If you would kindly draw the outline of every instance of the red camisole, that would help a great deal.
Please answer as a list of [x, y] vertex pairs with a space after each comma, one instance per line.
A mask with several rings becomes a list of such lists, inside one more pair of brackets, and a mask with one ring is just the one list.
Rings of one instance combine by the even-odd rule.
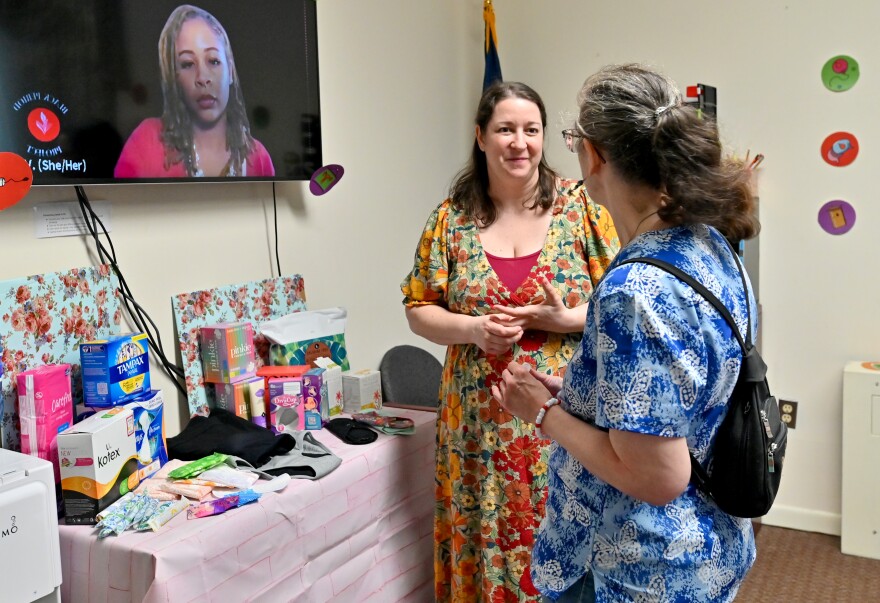
[[511, 292], [515, 292], [524, 281], [534, 266], [541, 252], [540, 250], [525, 256], [509, 258], [496, 256], [485, 252], [489, 262], [493, 269], [499, 277], [501, 281]]

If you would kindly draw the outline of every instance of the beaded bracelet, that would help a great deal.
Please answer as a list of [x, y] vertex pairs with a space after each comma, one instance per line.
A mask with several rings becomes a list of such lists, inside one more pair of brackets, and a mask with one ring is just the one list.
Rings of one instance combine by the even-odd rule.
[[538, 437], [542, 439], [549, 439], [542, 433], [541, 429], [542, 423], [548, 410], [552, 407], [559, 404], [559, 400], [554, 397], [545, 402], [539, 411], [535, 420], [535, 430]]

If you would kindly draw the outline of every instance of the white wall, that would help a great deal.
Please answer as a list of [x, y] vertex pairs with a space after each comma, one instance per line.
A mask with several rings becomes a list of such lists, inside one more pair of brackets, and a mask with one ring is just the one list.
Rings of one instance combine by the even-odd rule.
[[[557, 140], [563, 113], [575, 110], [575, 93], [585, 77], [605, 63], [643, 61], [663, 69], [683, 86], [700, 82], [718, 87], [721, 131], [731, 150], [766, 154], [760, 185], [762, 230], [760, 265], [764, 355], [770, 367], [770, 383], [777, 396], [800, 402], [797, 429], [791, 432], [782, 490], [766, 523], [839, 534], [842, 367], [848, 359], [880, 359], [880, 331], [875, 308], [880, 286], [870, 271], [877, 248], [873, 234], [880, 217], [868, 171], [878, 162], [870, 141], [878, 139], [876, 112], [878, 81], [874, 74], [880, 4], [846, 0], [838, 2], [755, 0], [705, 2], [626, 0], [615, 2], [495, 0], [504, 77], [528, 82], [543, 95], [549, 112], [548, 157], [566, 175], [577, 175], [577, 164]], [[317, 4], [325, 163], [341, 163], [347, 170], [341, 183], [324, 197], [312, 197], [301, 183], [278, 185], [281, 270], [304, 274], [309, 308], [343, 305], [349, 309], [347, 339], [354, 366], [375, 367], [387, 347], [407, 342], [443, 352], [408, 332], [397, 284], [409, 269], [419, 230], [470, 151], [472, 117], [482, 79], [482, 1], [320, 0]], [[167, 348], [174, 339], [169, 297], [178, 292], [269, 277], [274, 272], [270, 184], [89, 187], [91, 197], [113, 201], [113, 235], [122, 268], [134, 293], [159, 324]], [[18, 206], [0, 213], [0, 280], [88, 264], [91, 245], [77, 238], [34, 240], [31, 208], [35, 203], [74, 198], [72, 189], [37, 189]], [[819, 74], [825, 60], [839, 53], [851, 54], [862, 64], [862, 78], [850, 92], [834, 94], [824, 89]], [[861, 157], [850, 167], [834, 170], [819, 159], [819, 146], [826, 135], [839, 129], [854, 132], [861, 142]], [[850, 200], [859, 218], [851, 233], [835, 238], [817, 227], [818, 207], [835, 197]], [[210, 238], [211, 231], [229, 232], [234, 227], [241, 243], [233, 247]], [[184, 403], [169, 423], [175, 433], [185, 421]], [[167, 392], [172, 390], [164, 376], [157, 380]]]
[[[763, 354], [768, 363], [770, 383], [778, 397], [800, 402], [796, 429], [791, 431], [782, 488], [766, 523], [839, 534], [842, 388], [842, 371], [847, 360], [873, 360], [880, 357], [880, 321], [876, 310], [880, 283], [872, 274], [878, 248], [875, 235], [880, 219], [875, 180], [868, 175], [876, 169], [879, 120], [875, 118], [879, 88], [877, 74], [879, 4], [848, 0], [837, 2], [763, 0], [688, 2], [681, 0], [624, 0], [614, 2], [495, 0], [504, 77], [526, 81], [542, 93], [551, 115], [575, 109], [575, 94], [585, 78], [603, 64], [637, 61], [659, 66], [682, 86], [699, 82], [717, 86], [721, 132], [730, 150], [765, 153], [760, 185], [762, 232], [760, 242], [760, 289], [763, 308]], [[850, 92], [833, 93], [825, 89], [819, 75], [825, 61], [836, 54], [849, 54], [860, 62], [862, 77]], [[855, 133], [861, 145], [860, 157], [848, 168], [831, 168], [820, 159], [819, 147], [826, 135], [841, 130]], [[827, 234], [817, 225], [817, 209], [834, 198], [847, 199], [857, 210], [857, 224], [848, 234], [836, 237]], [[551, 135], [549, 158], [561, 170], [575, 174], [576, 162]]]

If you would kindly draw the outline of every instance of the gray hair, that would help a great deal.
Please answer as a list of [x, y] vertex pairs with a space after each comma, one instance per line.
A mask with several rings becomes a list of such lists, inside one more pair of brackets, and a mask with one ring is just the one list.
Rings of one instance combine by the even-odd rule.
[[760, 228], [753, 211], [754, 202], [749, 186], [750, 173], [741, 162], [724, 158], [716, 124], [712, 118], [703, 119], [693, 107], [684, 104], [682, 94], [671, 80], [658, 72], [637, 64], [605, 66], [587, 79], [578, 95], [579, 115], [576, 127], [615, 167], [625, 180], [649, 186], [664, 193], [667, 202], [657, 214], [671, 224], [702, 223], [714, 226], [731, 239], [745, 239], [756, 235]]

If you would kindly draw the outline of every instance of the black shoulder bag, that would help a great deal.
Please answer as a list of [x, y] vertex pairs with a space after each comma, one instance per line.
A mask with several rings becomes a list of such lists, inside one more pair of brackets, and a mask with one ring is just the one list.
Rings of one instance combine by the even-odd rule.
[[[751, 340], [751, 311], [747, 306], [748, 330], [744, 341], [730, 312], [710, 291], [690, 276], [669, 263], [653, 258], [641, 257], [624, 260], [621, 264], [638, 262], [650, 264], [670, 273], [686, 283], [713, 305], [729, 324], [741, 347], [743, 358], [737, 382], [728, 404], [728, 412], [717, 433], [707, 472], [691, 454], [691, 482], [700, 490], [710, 496], [723, 511], [736, 517], [753, 518], [765, 515], [772, 505], [779, 487], [787, 440], [787, 425], [781, 421], [777, 400], [770, 393], [766, 377], [767, 367]], [[742, 266], [735, 256], [741, 278], [748, 303], [748, 290]]]

